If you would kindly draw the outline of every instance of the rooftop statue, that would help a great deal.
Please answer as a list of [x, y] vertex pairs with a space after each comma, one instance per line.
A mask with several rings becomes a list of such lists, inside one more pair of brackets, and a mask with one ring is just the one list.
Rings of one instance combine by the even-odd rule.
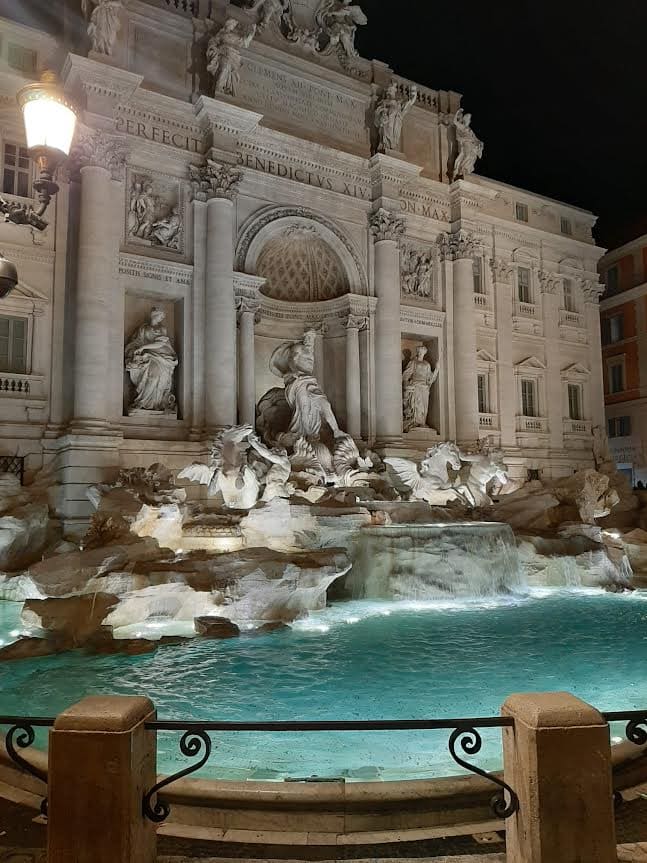
[[478, 138], [471, 127], [471, 114], [466, 114], [461, 107], [456, 113], [453, 123], [455, 128], [456, 142], [455, 158], [452, 171], [452, 180], [457, 180], [474, 173], [477, 160], [483, 156], [484, 144]]
[[403, 100], [398, 97], [398, 89], [396, 83], [392, 82], [388, 87], [382, 99], [377, 104], [374, 121], [378, 131], [377, 151], [383, 154], [389, 150], [399, 151], [401, 147], [401, 140], [404, 117], [416, 103], [418, 94], [417, 87], [412, 85], [410, 98]]
[[87, 34], [91, 41], [92, 51], [100, 54], [111, 55], [115, 40], [120, 28], [120, 17], [123, 6], [123, 0], [82, 0], [81, 5], [82, 13], [89, 21], [87, 28]]
[[357, 27], [366, 25], [369, 21], [360, 6], [353, 4], [352, 0], [323, 0], [315, 16], [315, 20], [325, 44], [321, 45], [320, 50], [332, 49], [339, 47], [348, 58], [359, 56], [355, 46], [355, 38]]
[[239, 22], [233, 18], [228, 18], [220, 30], [210, 38], [207, 49], [207, 69], [214, 79], [214, 92], [235, 97], [240, 79], [240, 71], [242, 60], [240, 51], [250, 45], [256, 32], [256, 25], [252, 24], [248, 31], [244, 32]]
[[279, 26], [284, 25], [287, 31], [290, 32], [294, 29], [294, 24], [291, 13], [291, 7], [290, 0], [255, 0], [247, 7], [247, 11], [258, 15], [258, 27], [259, 31], [264, 30], [274, 22]]

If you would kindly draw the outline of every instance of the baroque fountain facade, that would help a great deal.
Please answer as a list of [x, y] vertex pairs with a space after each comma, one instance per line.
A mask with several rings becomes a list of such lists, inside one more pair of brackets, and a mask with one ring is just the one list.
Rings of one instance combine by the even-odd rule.
[[[57, 677], [61, 700], [76, 678], [92, 689], [96, 656], [115, 654], [110, 686], [151, 684], [129, 660], [159, 651], [174, 687], [163, 707], [172, 711], [178, 691], [188, 688], [185, 649], [214, 650], [206, 662], [254, 654], [245, 636], [279, 639], [273, 649], [296, 649], [305, 668], [311, 659], [304, 632], [326, 633], [337, 613], [348, 623], [401, 608], [516, 605], [531, 590], [577, 586], [623, 592], [646, 565], [647, 514], [607, 458], [603, 406], [595, 216], [475, 174], [483, 149], [457, 93], [426, 89], [357, 54], [354, 35], [367, 22], [360, 7], [344, 0], [202, 4], [122, 3], [86, 3], [87, 22], [62, 43], [5, 20], [9, 43], [26, 49], [2, 85], [10, 99], [46, 56], [57, 55], [66, 90], [83, 106], [82, 123], [49, 226], [38, 235], [12, 223], [0, 224], [1, 246], [19, 263], [21, 282], [0, 311], [26, 345], [17, 368], [0, 369], [0, 455], [24, 465], [26, 486], [12, 472], [0, 475], [0, 615], [9, 609], [0, 659], [8, 661], [6, 699], [39, 660]], [[0, 131], [5, 144], [17, 138], [18, 118], [7, 108]], [[77, 678], [68, 671], [81, 649], [88, 664]], [[210, 664], [196, 687], [223, 681]], [[365, 653], [379, 663], [379, 625]], [[254, 690], [242, 677], [229, 703]], [[276, 710], [309, 709], [286, 698]], [[455, 627], [445, 621], [441, 636], [448, 645]], [[349, 655], [339, 642], [332, 666]], [[391, 637], [406, 646], [395, 622]]]

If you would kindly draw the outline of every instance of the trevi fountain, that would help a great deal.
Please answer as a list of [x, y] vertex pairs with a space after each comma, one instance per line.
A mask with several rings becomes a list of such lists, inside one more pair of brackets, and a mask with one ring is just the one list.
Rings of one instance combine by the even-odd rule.
[[[89, 694], [148, 695], [162, 720], [392, 720], [495, 715], [510, 692], [568, 690], [604, 710], [631, 708], [647, 683], [644, 655], [647, 557], [647, 497], [632, 490], [610, 461], [604, 429], [597, 264], [593, 214], [477, 174], [484, 147], [458, 93], [419, 86], [358, 52], [354, 41], [367, 16], [352, 0], [88, 1], [64, 41], [2, 18], [11, 72], [3, 77], [0, 137], [26, 163], [15, 96], [52, 57], [65, 99], [77, 105], [78, 129], [48, 210], [20, 194], [0, 198], [2, 250], [17, 262], [16, 289], [0, 301], [0, 318], [15, 368], [0, 368], [0, 457], [7, 473], [0, 474], [0, 714], [53, 715]], [[453, 774], [445, 736], [415, 734], [222, 736], [205, 771], [210, 778], [276, 781], [304, 778], [384, 781]], [[179, 757], [172, 741], [159, 737], [160, 771], [169, 771]], [[500, 745], [484, 733], [483, 769], [500, 767]]]

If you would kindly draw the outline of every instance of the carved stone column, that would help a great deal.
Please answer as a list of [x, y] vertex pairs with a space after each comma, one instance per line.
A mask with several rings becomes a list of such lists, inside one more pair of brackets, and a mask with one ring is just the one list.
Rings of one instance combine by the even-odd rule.
[[367, 326], [366, 318], [350, 315], [346, 323], [346, 430], [349, 435], [357, 440], [361, 438], [361, 378], [359, 332]]
[[325, 321], [320, 321], [307, 327], [316, 333], [316, 338], [314, 348], [314, 374], [322, 390], [325, 392], [326, 387], [325, 362], [325, 337], [329, 327]]
[[600, 313], [599, 303], [605, 287], [596, 280], [585, 280], [582, 285], [585, 303], [585, 323], [589, 339], [590, 363], [591, 372], [590, 385], [590, 410], [593, 429], [598, 425], [606, 435], [607, 430], [605, 417], [604, 388], [602, 365], [599, 360], [602, 351], [601, 340]]
[[497, 347], [498, 369], [497, 374], [499, 418], [502, 447], [507, 448], [516, 446], [516, 429], [517, 399], [512, 350], [513, 324], [513, 280], [515, 268], [504, 259], [498, 258], [492, 262], [492, 271], [496, 309]]
[[255, 325], [257, 321], [260, 303], [257, 299], [239, 298], [237, 304], [239, 326], [238, 375], [238, 420], [241, 425], [250, 425], [255, 427], [256, 417], [255, 349]]
[[375, 290], [378, 301], [375, 318], [376, 419], [376, 431], [377, 443], [382, 446], [398, 445], [402, 437], [402, 379], [400, 305], [401, 301], [399, 244], [404, 232], [404, 220], [399, 216], [381, 207], [370, 218], [370, 229], [375, 239]]
[[441, 253], [445, 259], [454, 261], [453, 285], [454, 325], [454, 380], [457, 441], [463, 444], [473, 444], [479, 437], [479, 422], [477, 376], [476, 337], [474, 303], [473, 259], [475, 251], [474, 240], [466, 233], [462, 231], [452, 235], [444, 235], [439, 238]]
[[559, 328], [561, 281], [557, 275], [544, 271], [539, 274], [539, 282], [541, 293], [546, 353], [546, 413], [548, 421], [551, 448], [555, 450], [563, 450], [564, 441], [563, 383], [561, 377], [561, 352]]
[[110, 339], [111, 319], [115, 312], [115, 296], [114, 279], [119, 253], [119, 238], [112, 219], [113, 179], [122, 180], [126, 151], [122, 140], [99, 132], [83, 133], [74, 148], [71, 158], [80, 167], [81, 185], [80, 219], [78, 244], [74, 376], [74, 396], [73, 429], [86, 433], [105, 433], [109, 430], [110, 404]]
[[195, 199], [207, 202], [205, 328], [205, 422], [207, 433], [212, 434], [222, 428], [237, 424], [236, 359], [236, 315], [233, 280], [234, 248], [234, 201], [242, 176], [240, 169], [226, 164], [221, 164], [209, 159], [205, 166], [190, 166]]

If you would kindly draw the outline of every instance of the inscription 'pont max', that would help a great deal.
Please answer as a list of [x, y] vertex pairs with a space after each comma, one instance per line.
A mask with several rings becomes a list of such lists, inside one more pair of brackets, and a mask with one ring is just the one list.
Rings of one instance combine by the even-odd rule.
[[353, 141], [359, 143], [366, 143], [368, 135], [365, 122], [365, 107], [362, 101], [320, 86], [252, 61], [246, 61], [239, 89], [240, 98], [251, 107], [257, 108], [267, 115], [306, 127], [314, 128], [335, 138]]

